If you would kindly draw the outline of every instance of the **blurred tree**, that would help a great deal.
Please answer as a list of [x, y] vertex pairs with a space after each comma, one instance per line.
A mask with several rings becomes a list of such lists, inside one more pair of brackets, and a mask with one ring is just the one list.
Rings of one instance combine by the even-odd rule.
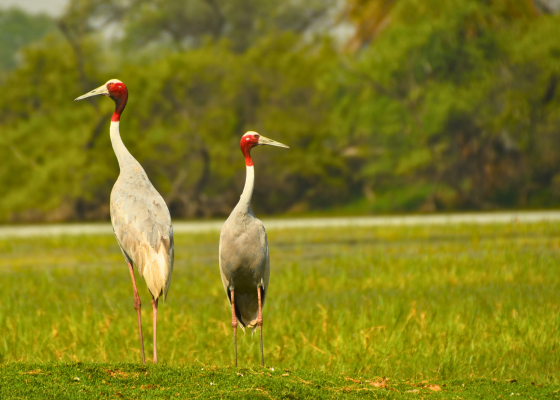
[[72, 30], [76, 32], [94, 32], [113, 24], [118, 24], [120, 32], [115, 36], [120, 36], [125, 49], [140, 49], [147, 44], [170, 45], [177, 49], [186, 49], [203, 45], [206, 39], [218, 40], [224, 38], [231, 42], [232, 48], [237, 51], [244, 51], [260, 38], [271, 33], [293, 32], [302, 33], [317, 23], [336, 4], [336, 0], [310, 0], [305, 2], [293, 0], [279, 2], [271, 0], [85, 0], [71, 0], [66, 13], [61, 19], [67, 25], [73, 24]]
[[55, 27], [53, 20], [46, 15], [30, 15], [16, 8], [0, 10], [0, 69], [8, 70], [14, 68], [17, 64], [17, 52], [24, 46], [43, 37], [47, 33], [53, 31]]
[[[509, 107], [514, 107], [516, 113], [521, 112], [520, 105], [524, 104], [523, 115], [538, 118], [551, 118], [559, 109], [543, 114], [543, 102], [538, 98], [548, 98], [547, 104], [551, 104], [557, 83], [558, 58], [556, 54], [557, 44], [553, 38], [558, 32], [558, 17], [536, 17], [531, 3], [500, 1], [487, 2], [469, 1], [441, 3], [436, 1], [401, 0], [394, 4], [390, 13], [392, 25], [378, 36], [349, 66], [350, 83], [358, 90], [349, 92], [348, 107], [343, 109], [342, 121], [353, 120], [353, 138], [362, 143], [363, 149], [359, 152], [364, 158], [363, 177], [367, 188], [377, 187], [381, 189], [393, 186], [416, 187], [416, 201], [407, 204], [430, 210], [441, 208], [485, 208], [501, 206], [530, 205], [529, 195], [538, 190], [547, 190], [557, 169], [550, 164], [549, 178], [542, 180], [541, 163], [531, 155], [540, 142], [553, 143], [552, 138], [537, 136], [525, 119], [510, 114]], [[535, 58], [513, 58], [520, 36], [539, 46], [531, 51]], [[549, 155], [556, 154], [560, 148], [556, 145], [548, 149]], [[539, 66], [533, 60], [551, 60]]]
[[[405, 24], [411, 22], [418, 22], [422, 17], [431, 20], [440, 17], [446, 17], [453, 14], [453, 9], [464, 10], [468, 8], [472, 10], [470, 23], [464, 33], [470, 35], [482, 27], [492, 25], [499, 24], [504, 20], [508, 20], [536, 15], [536, 6], [533, 0], [497, 0], [477, 1], [454, 0], [444, 3], [431, 1], [385, 0], [348, 0], [345, 12], [350, 20], [354, 22], [356, 28], [353, 36], [347, 44], [347, 50], [355, 51], [370, 43], [384, 30], [393, 24]], [[395, 5], [401, 1], [397, 12], [392, 12]]]

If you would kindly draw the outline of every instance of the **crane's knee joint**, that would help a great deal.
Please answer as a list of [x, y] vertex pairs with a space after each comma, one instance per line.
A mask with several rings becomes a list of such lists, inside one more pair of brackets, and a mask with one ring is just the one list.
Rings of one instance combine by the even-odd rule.
[[257, 321], [257, 325], [262, 327], [263, 323], [263, 319], [261, 315], [259, 318], [258, 316], [256, 323]]
[[137, 311], [140, 310], [141, 306], [141, 302], [139, 297], [135, 297], [134, 306], [134, 307]]

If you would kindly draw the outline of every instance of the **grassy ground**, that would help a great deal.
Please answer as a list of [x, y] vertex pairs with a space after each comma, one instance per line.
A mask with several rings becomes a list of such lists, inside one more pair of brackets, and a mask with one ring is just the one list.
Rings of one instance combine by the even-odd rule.
[[[265, 363], [279, 372], [289, 368], [293, 375], [313, 384], [299, 384], [313, 397], [318, 384], [326, 397], [331, 396], [320, 379], [332, 379], [332, 388], [361, 387], [377, 391], [368, 382], [384, 376], [401, 385], [425, 381], [452, 386], [457, 382], [471, 382], [482, 387], [507, 389], [506, 379], [517, 379], [528, 390], [546, 390], [549, 396], [560, 382], [560, 237], [558, 225], [545, 223], [490, 226], [449, 226], [269, 231], [272, 263], [271, 285], [264, 313]], [[114, 367], [134, 373], [142, 366], [127, 365], [116, 367], [114, 362], [138, 363], [139, 351], [131, 286], [128, 272], [113, 236], [87, 236], [40, 239], [0, 240], [0, 362], [4, 363], [1, 380], [13, 375], [15, 382], [23, 382], [22, 373], [40, 369], [59, 376], [62, 383], [79, 365], [66, 363], [62, 369], [46, 362], [83, 363], [95, 377]], [[218, 234], [181, 235], [176, 238], [176, 264], [168, 301], [160, 306], [158, 332], [158, 358], [169, 366], [149, 370], [151, 379], [171, 373], [195, 378], [194, 371], [207, 365], [225, 383], [239, 378], [229, 366], [232, 361], [231, 317], [217, 268]], [[240, 366], [259, 372], [258, 335], [243, 334], [238, 337]], [[151, 309], [145, 284], [140, 280], [147, 358], [151, 351]], [[261, 380], [239, 388], [275, 388], [275, 376], [259, 375]], [[33, 375], [33, 379], [46, 379], [47, 372]], [[273, 397], [282, 397], [281, 392], [267, 392]], [[345, 376], [362, 382], [346, 381]], [[398, 390], [408, 396], [400, 385]]]
[[479, 379], [467, 378], [443, 382], [423, 380], [397, 380], [386, 378], [356, 376], [344, 373], [334, 374], [321, 371], [280, 369], [274, 368], [251, 368], [211, 367], [201, 364], [185, 366], [143, 366], [136, 364], [99, 364], [87, 363], [59, 364], [50, 363], [32, 365], [28, 364], [10, 363], [0, 369], [0, 398], [57, 399], [86, 399], [97, 398], [120, 399], [209, 399], [213, 398], [314, 399], [333, 399], [380, 398], [403, 399], [419, 398], [442, 399], [462, 399], [469, 398], [504, 399], [508, 398], [525, 399], [560, 398], [560, 386], [539, 384], [527, 381]]

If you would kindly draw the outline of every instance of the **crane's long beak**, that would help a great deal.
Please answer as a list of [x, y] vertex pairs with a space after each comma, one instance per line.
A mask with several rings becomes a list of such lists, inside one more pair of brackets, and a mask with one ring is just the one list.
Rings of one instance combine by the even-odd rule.
[[106, 84], [103, 85], [77, 98], [73, 101], [81, 100], [90, 97], [100, 95], [109, 95], [109, 92], [106, 86]]
[[263, 136], [259, 136], [258, 143], [258, 145], [270, 145], [284, 148], [288, 148], [290, 147], [286, 145], [275, 141], [271, 139], [267, 138]]

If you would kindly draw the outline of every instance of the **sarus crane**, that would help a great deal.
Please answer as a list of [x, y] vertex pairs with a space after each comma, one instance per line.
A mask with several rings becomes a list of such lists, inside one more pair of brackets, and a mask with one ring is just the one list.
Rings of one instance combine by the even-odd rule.
[[107, 96], [114, 100], [116, 107], [111, 119], [110, 138], [120, 169], [120, 174], [112, 190], [110, 200], [110, 212], [114, 233], [129, 268], [134, 294], [134, 307], [137, 313], [139, 337], [141, 345], [142, 361], [145, 365], [145, 359], [141, 319], [141, 303], [134, 276], [133, 263], [137, 268], [140, 276], [144, 278], [152, 298], [153, 318], [153, 363], [157, 364], [157, 346], [156, 335], [158, 300], [162, 295], [165, 301], [170, 286], [174, 257], [173, 229], [169, 211], [163, 198], [155, 189], [141, 165], [129, 152], [122, 141], [119, 130], [120, 118], [126, 106], [128, 95], [127, 87], [119, 80], [111, 79], [107, 83], [74, 100], [79, 100], [98, 95]]
[[259, 328], [261, 360], [261, 366], [264, 366], [264, 357], [262, 331], [263, 318], [262, 313], [262, 307], [267, 296], [270, 273], [270, 262], [266, 231], [261, 221], [255, 217], [250, 205], [254, 187], [254, 167], [250, 152], [253, 147], [267, 145], [289, 148], [288, 146], [262, 136], [255, 132], [249, 131], [242, 136], [240, 143], [240, 148], [245, 158], [246, 168], [246, 179], [244, 188], [238, 203], [224, 224], [221, 231], [219, 249], [219, 263], [222, 282], [232, 310], [232, 324], [234, 340], [234, 350], [235, 364], [237, 368], [237, 330], [238, 320], [243, 330], [246, 326], [253, 329]]

